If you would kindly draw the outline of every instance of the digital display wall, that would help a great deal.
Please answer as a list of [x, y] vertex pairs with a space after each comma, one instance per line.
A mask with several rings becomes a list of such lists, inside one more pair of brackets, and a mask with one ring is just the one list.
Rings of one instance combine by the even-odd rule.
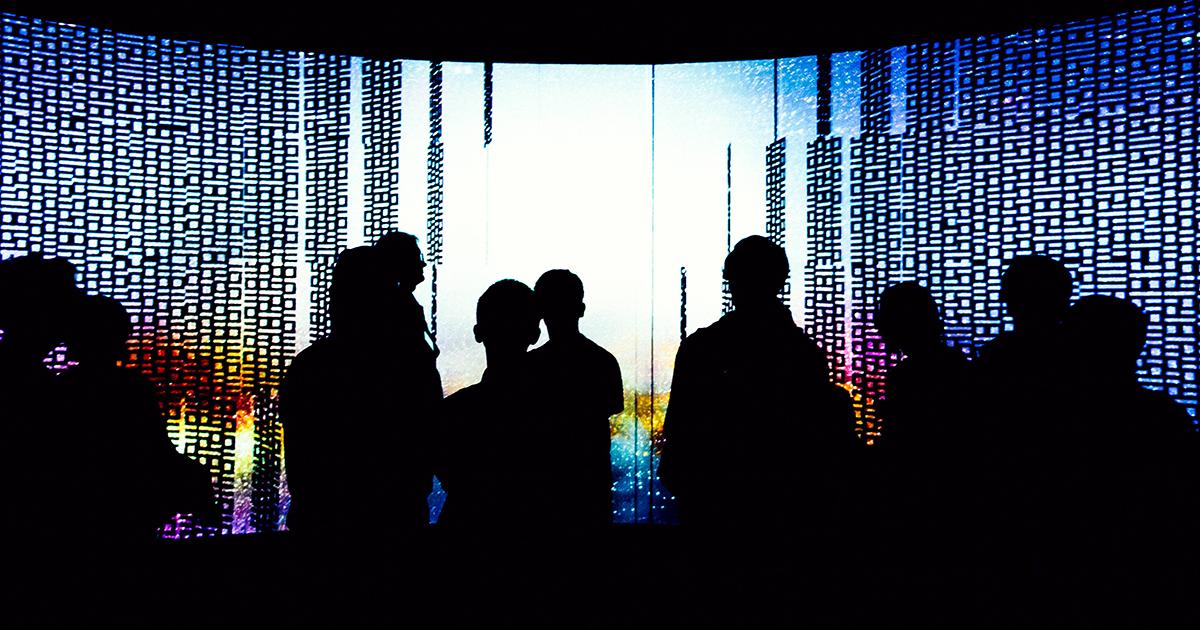
[[[80, 269], [82, 287], [119, 298], [137, 320], [130, 361], [159, 385], [175, 446], [211, 470], [224, 510], [223, 534], [284, 528], [289, 498], [276, 392], [292, 356], [329, 330], [327, 290], [336, 254], [396, 228], [418, 235], [432, 268], [418, 291], [442, 349], [439, 364], [447, 394], [480, 379], [485, 355], [472, 336], [475, 300], [491, 282], [510, 276], [531, 285], [548, 268], [570, 268], [584, 280], [588, 308], [581, 329], [619, 359], [626, 385], [626, 411], [611, 422], [615, 522], [672, 522], [672, 501], [654, 475], [675, 354], [681, 335], [713, 322], [729, 307], [720, 270], [730, 244], [749, 234], [765, 234], [785, 246], [793, 268], [787, 295], [795, 317], [831, 355], [836, 378], [855, 396], [863, 440], [887, 431], [873, 417], [889, 356], [870, 322], [876, 296], [891, 283], [916, 279], [930, 286], [943, 307], [951, 341], [968, 353], [1006, 326], [998, 291], [1004, 261], [1017, 254], [1045, 253], [1065, 261], [1077, 278], [1076, 296], [1103, 293], [1132, 298], [1150, 313], [1150, 339], [1141, 361], [1142, 382], [1179, 400], [1197, 417], [1197, 4], [1187, 4], [1014, 33], [802, 58], [656, 66], [523, 65], [381, 60], [176, 41], [1, 14], [0, 59], [0, 254], [9, 257], [36, 251], [71, 259]], [[331, 425], [329, 448], [351, 448], [364, 437]], [[754, 418], [729, 418], [729, 431], [754, 431]], [[181, 518], [166, 535], [198, 534]]]

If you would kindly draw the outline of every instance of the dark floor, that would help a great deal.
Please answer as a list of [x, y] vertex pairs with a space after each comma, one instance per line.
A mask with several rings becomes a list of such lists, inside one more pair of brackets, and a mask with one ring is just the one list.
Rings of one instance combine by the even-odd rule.
[[103, 544], [49, 556], [24, 548], [29, 566], [10, 561], [9, 617], [27, 625], [87, 627], [111, 620], [124, 626], [258, 628], [370, 626], [617, 628], [643, 627], [988, 628], [1071, 627], [1198, 628], [1196, 554], [1174, 544], [1115, 547], [1084, 543], [1034, 551], [1030, 545], [962, 541], [953, 548], [911, 540], [884, 550], [826, 536], [775, 536], [754, 529], [699, 534], [667, 527], [614, 527], [608, 530], [576, 533], [496, 532], [483, 536], [433, 530], [383, 543], [364, 538], [316, 545], [286, 534], [162, 542], [135, 550]]

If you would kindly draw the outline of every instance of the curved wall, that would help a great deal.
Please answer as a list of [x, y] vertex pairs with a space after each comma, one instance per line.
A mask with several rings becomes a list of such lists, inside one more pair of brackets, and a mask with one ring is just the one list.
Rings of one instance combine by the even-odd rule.
[[[1195, 419], [1197, 404], [1197, 8], [1185, 4], [1010, 34], [811, 57], [728, 63], [646, 66], [500, 65], [366, 59], [171, 41], [1, 14], [0, 255], [40, 251], [75, 261], [86, 289], [119, 297], [137, 319], [131, 361], [159, 384], [176, 447], [210, 467], [225, 506], [225, 533], [275, 530], [285, 522], [288, 494], [275, 391], [292, 355], [328, 330], [325, 292], [336, 252], [397, 228], [417, 234], [437, 272], [417, 293], [434, 316], [447, 392], [478, 380], [484, 356], [471, 335], [476, 297], [494, 280], [510, 276], [531, 284], [546, 268], [569, 267], [583, 278], [588, 296], [583, 331], [618, 356], [626, 382], [626, 412], [612, 420], [615, 521], [671, 522], [673, 506], [653, 473], [679, 336], [712, 322], [728, 307], [719, 272], [729, 243], [758, 232], [785, 245], [793, 267], [788, 297], [795, 316], [834, 357], [836, 378], [857, 396], [861, 437], [878, 436], [873, 410], [890, 357], [869, 321], [875, 298], [889, 283], [916, 279], [928, 284], [941, 302], [952, 342], [967, 353], [1005, 328], [997, 281], [1008, 257], [1025, 253], [1053, 254], [1072, 267], [1079, 295], [1106, 293], [1133, 298], [1151, 314], [1150, 342], [1141, 362], [1142, 381], [1182, 402]], [[365, 437], [349, 430], [330, 431], [330, 448], [348, 448]], [[729, 431], [754, 431], [752, 419], [730, 419]], [[196, 534], [182, 518], [166, 534]], [[1046, 379], [1058, 378], [1066, 366], [1046, 366]]]

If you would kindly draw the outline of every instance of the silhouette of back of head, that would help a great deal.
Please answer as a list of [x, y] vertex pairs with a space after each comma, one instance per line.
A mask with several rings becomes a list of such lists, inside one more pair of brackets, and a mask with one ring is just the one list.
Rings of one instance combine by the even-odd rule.
[[101, 366], [110, 367], [124, 358], [127, 341], [132, 331], [131, 320], [124, 306], [116, 299], [101, 295], [89, 295], [82, 298], [79, 302], [73, 323], [66, 341], [73, 357], [83, 366]]
[[909, 354], [938, 346], [943, 332], [943, 324], [936, 302], [928, 289], [915, 282], [909, 281], [891, 286], [882, 293], [876, 310], [875, 325], [889, 346]]
[[534, 289], [537, 307], [541, 316], [546, 322], [552, 336], [557, 329], [570, 326], [578, 321], [584, 314], [585, 306], [583, 301], [584, 289], [580, 278], [568, 270], [556, 269], [545, 272], [538, 280]]
[[382, 297], [393, 287], [384, 256], [379, 249], [364, 246], [346, 250], [339, 256], [334, 269], [330, 290], [330, 314], [333, 333], [340, 336], [360, 336], [380, 333], [386, 314], [380, 307]]
[[1062, 263], [1048, 256], [1040, 255], [1024, 255], [1013, 258], [1001, 279], [1001, 297], [1014, 321], [1014, 330], [1043, 329], [1052, 327], [1060, 321], [1068, 308], [1073, 288], [1073, 280], [1070, 272]]
[[68, 260], [60, 258], [45, 258], [40, 254], [32, 254], [0, 262], [0, 330], [4, 330], [3, 347], [10, 358], [27, 363], [38, 362], [52, 349], [55, 343], [62, 341], [62, 327], [71, 301], [76, 297], [75, 268]]
[[728, 282], [732, 299], [736, 307], [750, 305], [775, 300], [784, 287], [790, 270], [786, 253], [782, 248], [763, 236], [755, 235], [744, 238], [738, 242], [725, 259], [723, 277]]
[[410, 293], [425, 279], [423, 271], [426, 265], [416, 237], [405, 232], [393, 231], [384, 235], [376, 242], [375, 247], [382, 253], [386, 267], [385, 273], [390, 276], [391, 281]]
[[474, 332], [476, 341], [484, 344], [488, 354], [489, 365], [498, 354], [508, 355], [524, 353], [530, 345], [536, 343], [540, 335], [536, 305], [533, 291], [526, 285], [516, 280], [506, 279], [492, 284], [478, 299]]
[[1137, 362], [1145, 344], [1147, 334], [1148, 320], [1143, 311], [1131, 301], [1108, 296], [1094, 295], [1082, 298], [1068, 310], [1064, 323], [1064, 332], [1071, 355], [1078, 363], [1078, 368], [1083, 373], [1079, 375], [1092, 383], [1131, 380], [1136, 378]]

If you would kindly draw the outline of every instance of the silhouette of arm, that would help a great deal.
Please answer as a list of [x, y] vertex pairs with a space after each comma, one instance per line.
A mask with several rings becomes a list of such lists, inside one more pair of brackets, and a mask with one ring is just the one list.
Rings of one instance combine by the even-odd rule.
[[310, 358], [303, 352], [295, 358], [280, 387], [280, 417], [282, 428], [289, 490], [293, 505], [304, 505], [308, 503], [309, 491], [312, 482], [310, 464], [311, 433], [320, 420], [314, 395], [321, 391], [321, 387], [314, 377]]
[[619, 364], [612, 355], [607, 354], [607, 371], [605, 383], [604, 415], [610, 416], [622, 413], [624, 409], [624, 397], [623, 382]]
[[435, 424], [433, 452], [433, 470], [441, 484], [442, 488], [449, 494], [455, 486], [457, 481], [455, 474], [457, 466], [455, 460], [456, 452], [454, 434], [454, 423], [451, 417], [451, 411], [456, 401], [453, 397], [440, 400], [435, 409]]
[[147, 488], [153, 497], [153, 511], [158, 524], [176, 514], [192, 514], [198, 524], [218, 526], [220, 518], [213, 491], [209, 471], [202, 464], [177, 451], [166, 432], [166, 424], [156, 390], [150, 382], [136, 373], [131, 372], [125, 375], [130, 385], [129, 402], [137, 406], [141, 433], [139, 443], [135, 447], [142, 451], [144, 459], [148, 464], [147, 471], [152, 477]]
[[691, 345], [686, 338], [680, 345], [676, 356], [668, 406], [663, 427], [664, 444], [659, 469], [659, 475], [664, 485], [676, 496], [689, 494], [690, 489], [688, 482], [691, 475], [689, 457], [695, 447], [694, 442], [694, 390], [696, 376], [693, 372]]

